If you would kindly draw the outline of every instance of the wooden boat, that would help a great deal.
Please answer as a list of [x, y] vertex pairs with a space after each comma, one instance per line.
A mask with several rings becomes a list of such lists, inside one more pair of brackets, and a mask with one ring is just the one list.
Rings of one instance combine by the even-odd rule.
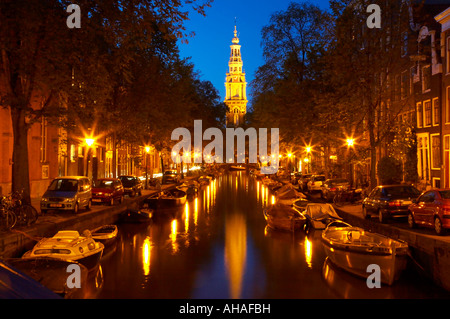
[[293, 208], [278, 204], [275, 204], [264, 210], [264, 216], [267, 223], [269, 227], [276, 230], [280, 230], [293, 232], [295, 231], [302, 230], [306, 221], [305, 216], [295, 209]]
[[25, 253], [22, 257], [23, 259], [30, 258], [44, 257], [60, 259], [67, 261], [73, 261], [78, 262], [86, 266], [89, 270], [94, 268], [99, 264], [104, 248], [103, 244], [94, 240], [89, 230], [84, 232], [82, 237], [77, 231], [71, 230], [64, 230], [58, 232], [54, 237], [41, 239], [33, 248], [32, 250]]
[[286, 205], [292, 206], [294, 201], [298, 199], [306, 199], [306, 197], [303, 193], [299, 192], [294, 188], [292, 184], [286, 184], [277, 190], [275, 193], [276, 198], [278, 203]]
[[183, 185], [177, 186], [177, 189], [184, 191], [188, 197], [191, 196], [196, 196], [198, 193], [199, 183], [196, 181], [188, 181], [181, 184]]
[[[86, 284], [89, 271], [84, 265], [72, 261], [68, 261], [61, 259], [42, 257], [36, 258], [15, 258], [7, 259], [6, 262], [10, 265], [32, 278], [58, 295], [67, 299], [76, 298], [83, 295], [83, 290]], [[74, 263], [78, 265], [80, 269], [80, 278], [81, 288], [69, 288], [67, 285], [67, 281], [69, 273], [67, 272], [68, 266], [74, 264]]]
[[186, 203], [187, 195], [185, 191], [176, 188], [172, 188], [152, 195], [148, 197], [148, 198], [144, 200], [144, 204], [147, 204], [148, 208], [158, 210], [156, 209], [161, 209], [174, 208], [182, 206]]
[[325, 229], [327, 224], [335, 220], [343, 220], [336, 212], [331, 204], [323, 203], [308, 203], [303, 213], [307, 220], [305, 224], [305, 229], [310, 230], [311, 228], [316, 229]]
[[325, 251], [331, 262], [340, 268], [359, 276], [366, 278], [368, 277], [367, 267], [372, 264], [379, 265], [381, 272], [381, 282], [386, 284], [391, 285], [398, 279], [402, 271], [407, 267], [408, 246], [405, 242], [389, 238], [380, 234], [368, 232], [363, 229], [346, 224], [333, 222], [328, 225], [322, 233], [322, 240]]
[[198, 182], [201, 186], [205, 185], [209, 185], [212, 179], [210, 176], [206, 175], [203, 175], [198, 178]]
[[104, 225], [91, 230], [92, 238], [96, 241], [98, 241], [104, 244], [105, 246], [110, 244], [114, 242], [117, 237], [118, 231], [118, 227], [115, 225]]
[[139, 210], [128, 210], [124, 212], [120, 215], [119, 221], [125, 223], [147, 223], [151, 221], [153, 216], [153, 209], [143, 208]]
[[230, 171], [241, 171], [246, 170], [246, 167], [242, 165], [231, 165], [229, 168]]
[[307, 204], [312, 203], [308, 200], [303, 198], [298, 198], [300, 199], [296, 199], [292, 202], [292, 206], [298, 211], [301, 212], [301, 213], [305, 211], [306, 209]]

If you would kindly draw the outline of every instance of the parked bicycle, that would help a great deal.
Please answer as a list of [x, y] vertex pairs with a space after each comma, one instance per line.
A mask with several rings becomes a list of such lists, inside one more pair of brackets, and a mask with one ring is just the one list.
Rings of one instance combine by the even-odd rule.
[[[23, 202], [23, 191], [17, 192], [17, 191], [12, 193], [7, 196], [2, 196], [0, 206], [1, 206], [4, 228], [10, 229], [18, 225], [21, 226], [28, 226], [36, 222], [38, 218], [38, 212], [33, 206]], [[13, 221], [15, 216], [15, 222]]]
[[16, 224], [17, 220], [17, 218], [12, 209], [10, 206], [10, 201], [4, 196], [0, 198], [0, 230], [9, 230], [13, 228]]
[[333, 203], [337, 206], [352, 205], [361, 203], [363, 199], [362, 190], [360, 189], [350, 189], [346, 190], [342, 190], [337, 193], [334, 197], [333, 199]]

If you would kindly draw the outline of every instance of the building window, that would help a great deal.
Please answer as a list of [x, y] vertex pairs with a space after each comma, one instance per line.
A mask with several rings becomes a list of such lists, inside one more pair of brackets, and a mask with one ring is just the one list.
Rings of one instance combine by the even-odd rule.
[[40, 150], [40, 162], [43, 163], [47, 162], [47, 131], [48, 133], [47, 124], [47, 120], [43, 116], [41, 123]]
[[428, 136], [426, 135], [422, 135], [422, 137], [419, 133], [417, 138], [418, 144], [417, 143], [418, 160], [418, 168], [419, 178], [422, 180], [429, 180], [429, 158], [428, 154], [429, 154]]
[[417, 126], [418, 128], [422, 128], [423, 126], [423, 114], [422, 103], [418, 102], [420, 103], [417, 103]]
[[431, 101], [425, 101], [424, 104], [424, 111], [425, 119], [424, 126], [431, 126], [432, 116], [432, 114]]
[[402, 56], [404, 56], [408, 54], [408, 32], [403, 32], [402, 35], [402, 41], [401, 52]]
[[433, 125], [435, 126], [440, 124], [440, 107], [439, 98], [435, 98], [434, 100], [433, 98]]
[[422, 68], [422, 91], [425, 92], [431, 89], [431, 69], [430, 65], [429, 65]]
[[448, 38], [447, 36], [447, 40], [446, 57], [446, 66], [447, 70], [446, 73], [450, 73], [450, 35]]
[[432, 157], [431, 159], [432, 169], [440, 169], [441, 162], [440, 157], [440, 136], [438, 135], [431, 135], [431, 142], [432, 154], [431, 152]]
[[73, 144], [71, 144], [70, 147], [70, 160], [71, 162], [75, 162], [76, 160], [77, 155], [76, 152], [76, 146]]
[[447, 95], [446, 104], [446, 110], [445, 114], [446, 118], [446, 123], [450, 123], [450, 86], [448, 87], [447, 88], [447, 92], [446, 97]]

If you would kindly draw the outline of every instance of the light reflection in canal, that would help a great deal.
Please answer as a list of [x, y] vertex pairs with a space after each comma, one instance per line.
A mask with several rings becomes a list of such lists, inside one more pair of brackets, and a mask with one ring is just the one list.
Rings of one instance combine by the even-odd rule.
[[314, 231], [307, 235], [303, 231], [295, 234], [274, 231], [267, 227], [262, 213], [262, 209], [275, 202], [275, 198], [268, 188], [243, 172], [234, 172], [218, 177], [207, 186], [202, 187], [197, 198], [189, 200], [177, 213], [175, 217], [160, 218], [148, 224], [120, 224], [118, 241], [114, 251], [102, 260], [103, 284], [97, 298], [289, 298], [434, 298], [449, 295], [424, 280], [418, 281], [416, 272], [409, 270], [394, 286], [375, 291], [367, 288], [364, 281], [328, 265], [321, 241], [321, 232]]

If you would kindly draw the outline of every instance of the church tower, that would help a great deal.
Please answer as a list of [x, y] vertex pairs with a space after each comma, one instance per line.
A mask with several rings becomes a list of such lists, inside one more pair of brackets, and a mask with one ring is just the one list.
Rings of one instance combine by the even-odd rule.
[[226, 127], [236, 127], [244, 124], [244, 120], [247, 109], [247, 102], [246, 88], [247, 84], [245, 78], [245, 74], [243, 71], [243, 63], [241, 55], [241, 45], [239, 45], [239, 39], [237, 36], [237, 30], [235, 25], [234, 36], [232, 40], [231, 51], [229, 63], [229, 71], [226, 75], [226, 81], [225, 85], [226, 89], [226, 97], [224, 103], [228, 106]]

